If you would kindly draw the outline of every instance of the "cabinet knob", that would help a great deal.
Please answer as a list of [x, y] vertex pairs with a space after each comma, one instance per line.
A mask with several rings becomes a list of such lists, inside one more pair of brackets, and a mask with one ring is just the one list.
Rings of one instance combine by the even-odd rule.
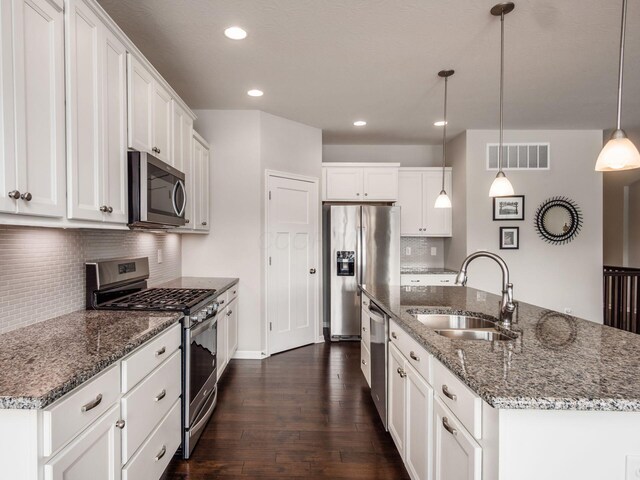
[[118, 420], [115, 425], [117, 428], [122, 429], [124, 428], [126, 424], [125, 420]]
[[190, 220], [189, 219], [185, 219], [185, 224], [189, 224], [190, 222]]
[[22, 194], [21, 193], [20, 197], [22, 200], [27, 201], [27, 202], [32, 200], [32, 195], [30, 192], [26, 192]]
[[105, 205], [101, 206], [100, 205], [99, 209], [101, 212], [106, 213], [108, 211], [108, 207]]
[[396, 333], [394, 332], [392, 332], [391, 335], [393, 339], [397, 339], [398, 338]]
[[21, 198], [21, 195], [19, 191], [17, 190], [13, 190], [9, 192], [8, 193], [8, 197], [13, 199], [16, 200], [17, 200]]
[[405, 371], [400, 367], [398, 367], [397, 372], [399, 374], [401, 378], [405, 378], [407, 375]]
[[230, 310], [225, 314], [228, 316], [230, 316], [233, 312], [234, 311]]
[[360, 196], [360, 193], [356, 193], [356, 196]]
[[414, 360], [415, 361], [420, 361], [420, 357], [418, 357], [412, 350], [410, 353], [410, 358]]
[[316, 269], [315, 268], [311, 268], [309, 272], [310, 274], [314, 274], [316, 273]]
[[364, 196], [368, 196], [368, 193], [365, 193]]
[[107, 209], [107, 211], [108, 213], [112, 213], [113, 211], [113, 207], [109, 206]]
[[201, 223], [203, 225], [201, 226], [206, 226], [207, 224], [207, 222], [205, 221]]
[[366, 365], [366, 362], [363, 358], [362, 361], [361, 361], [363, 365]]

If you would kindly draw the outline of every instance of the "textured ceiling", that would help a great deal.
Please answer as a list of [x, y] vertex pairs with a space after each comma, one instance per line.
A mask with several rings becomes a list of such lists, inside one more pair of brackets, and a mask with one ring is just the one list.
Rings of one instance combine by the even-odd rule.
[[[499, 19], [488, 14], [494, 0], [98, 0], [188, 104], [195, 109], [259, 109], [323, 129], [324, 143], [438, 143], [442, 131], [431, 124], [442, 117], [443, 83], [436, 73], [445, 67], [457, 70], [450, 80], [450, 130], [452, 134], [471, 128], [495, 128], [498, 124]], [[520, 0], [506, 19], [506, 59], [505, 128], [542, 129], [602, 129], [614, 127], [621, 0]], [[640, 128], [640, 3], [632, 1], [629, 6], [623, 125]], [[238, 42], [223, 37], [223, 29], [237, 24], [249, 31], [248, 39]], [[262, 98], [247, 97], [246, 90], [258, 87], [266, 92]], [[355, 119], [365, 119], [369, 125], [359, 129], [351, 125]]]

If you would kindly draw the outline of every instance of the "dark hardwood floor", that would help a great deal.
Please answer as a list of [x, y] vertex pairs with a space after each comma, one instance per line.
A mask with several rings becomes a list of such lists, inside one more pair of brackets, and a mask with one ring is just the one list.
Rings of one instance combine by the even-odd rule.
[[173, 459], [162, 479], [188, 480], [251, 478], [264, 480], [281, 479], [405, 479], [409, 478], [390, 436], [384, 430], [359, 367], [361, 345], [356, 342], [334, 344], [318, 344], [275, 355], [263, 361], [233, 360], [219, 383], [218, 405], [189, 462]]

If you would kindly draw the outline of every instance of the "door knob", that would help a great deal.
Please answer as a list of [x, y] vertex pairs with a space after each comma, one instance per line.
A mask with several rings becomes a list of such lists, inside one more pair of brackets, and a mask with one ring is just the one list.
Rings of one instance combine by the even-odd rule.
[[17, 190], [13, 190], [9, 192], [8, 193], [8, 197], [13, 199], [16, 200], [21, 198], [21, 195], [19, 191]]
[[315, 268], [311, 268], [309, 272], [310, 274], [314, 274], [316, 273], [316, 269]]

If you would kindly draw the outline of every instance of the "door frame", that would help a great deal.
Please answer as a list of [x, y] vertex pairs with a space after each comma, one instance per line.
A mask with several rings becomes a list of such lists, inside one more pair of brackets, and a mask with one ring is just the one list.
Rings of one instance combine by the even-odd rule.
[[315, 312], [313, 321], [316, 334], [315, 343], [320, 343], [325, 341], [321, 330], [320, 320], [322, 317], [322, 264], [321, 260], [322, 246], [322, 207], [319, 177], [309, 176], [275, 170], [265, 169], [264, 180], [264, 212], [263, 216], [264, 220], [263, 231], [263, 260], [264, 290], [263, 307], [264, 315], [262, 329], [263, 343], [263, 358], [269, 357], [271, 353], [269, 322], [268, 294], [270, 285], [269, 284], [268, 266], [269, 254], [268, 246], [269, 230], [269, 181], [270, 177], [275, 177], [315, 184], [318, 196], [316, 204], [318, 212], [316, 228], [317, 232], [316, 264], [317, 262], [316, 273], [318, 276], [317, 288], [315, 289], [316, 303], [317, 307]]

